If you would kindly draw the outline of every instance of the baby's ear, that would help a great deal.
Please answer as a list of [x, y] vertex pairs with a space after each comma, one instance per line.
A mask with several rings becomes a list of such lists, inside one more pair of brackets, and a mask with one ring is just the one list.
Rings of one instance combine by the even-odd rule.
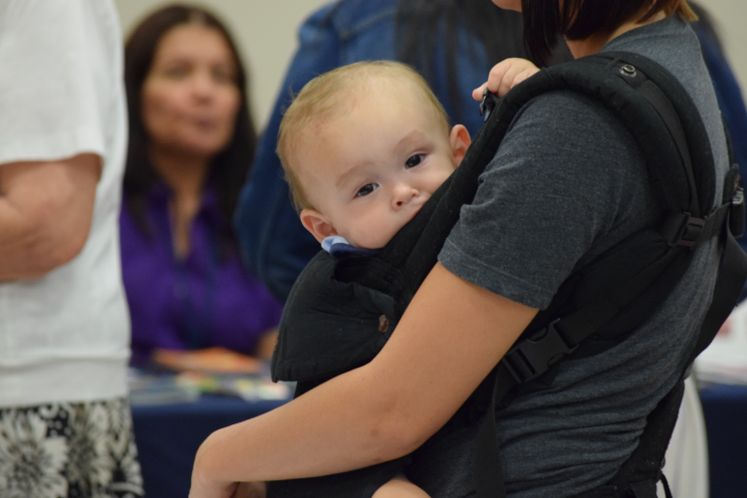
[[300, 220], [305, 229], [310, 232], [319, 243], [325, 238], [332, 235], [337, 235], [336, 231], [329, 221], [320, 213], [312, 209], [303, 209], [300, 214]]
[[457, 125], [453, 126], [450, 132], [450, 144], [452, 152], [452, 156], [455, 167], [459, 165], [463, 159], [469, 146], [471, 143], [469, 132], [465, 126], [458, 123]]

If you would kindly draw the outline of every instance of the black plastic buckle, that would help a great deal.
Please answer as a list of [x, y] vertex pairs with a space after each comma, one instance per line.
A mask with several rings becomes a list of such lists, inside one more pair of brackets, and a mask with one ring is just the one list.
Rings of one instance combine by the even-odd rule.
[[669, 247], [678, 246], [689, 248], [694, 246], [699, 240], [700, 236], [703, 231], [706, 221], [705, 219], [694, 217], [688, 212], [680, 213], [680, 221], [668, 241]]
[[560, 319], [556, 319], [545, 328], [535, 333], [530, 337], [521, 339], [503, 358], [502, 362], [510, 374], [517, 383], [527, 382], [545, 373], [556, 362], [576, 350], [578, 346], [569, 344], [557, 326]]
[[490, 115], [496, 106], [497, 101], [497, 97], [493, 94], [486, 88], [483, 92], [483, 95], [479, 107], [480, 113], [483, 119], [483, 123], [487, 121]]

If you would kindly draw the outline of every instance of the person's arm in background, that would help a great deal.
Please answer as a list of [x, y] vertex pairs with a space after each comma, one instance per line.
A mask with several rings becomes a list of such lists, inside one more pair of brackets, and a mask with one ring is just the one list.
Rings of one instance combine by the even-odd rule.
[[288, 188], [284, 179], [280, 162], [275, 151], [279, 124], [283, 113], [294, 96], [307, 81], [339, 64], [338, 48], [340, 43], [331, 21], [334, 6], [328, 5], [314, 13], [299, 29], [299, 47], [289, 67], [273, 109], [269, 122], [260, 139], [249, 179], [241, 192], [234, 223], [240, 246], [243, 260], [249, 270], [261, 279], [278, 299], [285, 301], [293, 282], [309, 260], [319, 249], [319, 245], [301, 225], [291, 203]]
[[56, 161], [8, 163], [0, 165], [0, 281], [38, 277], [69, 261], [79, 253], [87, 238], [91, 225], [96, 188], [101, 171], [100, 157], [93, 154], [81, 154], [65, 160]]

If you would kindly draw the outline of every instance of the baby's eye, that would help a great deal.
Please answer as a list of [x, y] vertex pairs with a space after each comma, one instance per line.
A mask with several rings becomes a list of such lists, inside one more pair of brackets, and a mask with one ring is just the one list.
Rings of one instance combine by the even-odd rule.
[[416, 154], [411, 156], [406, 160], [405, 164], [406, 168], [411, 168], [417, 166], [423, 161], [424, 155], [425, 154]]
[[379, 185], [375, 183], [369, 183], [365, 185], [364, 185], [356, 192], [355, 197], [361, 197], [366, 196], [370, 194], [379, 187]]

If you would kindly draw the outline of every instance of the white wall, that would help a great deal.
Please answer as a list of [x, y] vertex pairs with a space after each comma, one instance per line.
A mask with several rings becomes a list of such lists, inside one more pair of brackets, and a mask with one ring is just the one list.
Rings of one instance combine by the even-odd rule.
[[728, 57], [741, 85], [743, 95], [747, 96], [747, 31], [744, 26], [747, 21], [747, 2], [743, 0], [700, 0], [699, 4], [705, 6], [713, 16], [716, 24], [716, 28], [722, 40]]
[[[258, 125], [262, 127], [266, 122], [287, 65], [296, 45], [296, 29], [301, 21], [312, 11], [324, 4], [327, 0], [212, 0], [202, 2], [225, 21], [237, 41], [252, 78], [250, 93]], [[727, 54], [742, 85], [743, 93], [747, 96], [747, 31], [744, 26], [747, 20], [747, 2], [743, 0], [699, 0], [711, 11], [723, 40]], [[125, 33], [148, 11], [174, 0], [114, 0], [118, 8]], [[484, 0], [464, 0], [469, 1], [488, 1]]]

